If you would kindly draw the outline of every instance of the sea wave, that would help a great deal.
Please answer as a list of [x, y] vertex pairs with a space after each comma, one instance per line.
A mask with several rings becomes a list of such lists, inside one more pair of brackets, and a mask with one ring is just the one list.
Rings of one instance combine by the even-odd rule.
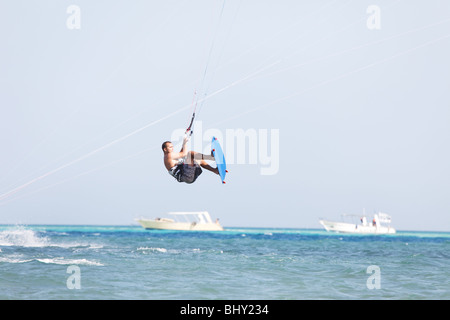
[[168, 250], [164, 248], [154, 247], [141, 247], [137, 248], [137, 251], [147, 251], [156, 252], [167, 253], [168, 251]]
[[101, 262], [84, 259], [67, 259], [63, 257], [49, 258], [36, 258], [28, 259], [12, 256], [4, 256], [0, 258], [0, 263], [4, 263], [19, 264], [31, 262], [35, 261], [46, 264], [69, 265], [79, 265], [100, 266], [105, 266]]
[[0, 231], [0, 246], [8, 246], [31, 247], [42, 247], [49, 246], [50, 242], [48, 238], [44, 236], [40, 236], [34, 231], [30, 229], [26, 228], [22, 226], [18, 226], [13, 228]]
[[198, 252], [202, 251], [198, 248], [189, 249], [185, 250], [173, 249], [169, 249], [157, 247], [139, 247], [135, 250], [140, 251], [141, 251], [145, 253], [150, 252], [155, 252], [164, 253], [177, 254], [186, 253]]
[[36, 259], [36, 261], [47, 264], [68, 265], [81, 265], [100, 266], [105, 266], [102, 263], [85, 259], [66, 259], [62, 257], [58, 257], [56, 258], [55, 258]]
[[[38, 248], [49, 247], [72, 248], [103, 249], [103, 244], [96, 243], [74, 242], [67, 242], [67, 240], [60, 242], [52, 241], [50, 237], [43, 235], [46, 233], [39, 231], [33, 230], [24, 226], [16, 226], [0, 231], [0, 247], [21, 247]], [[63, 235], [69, 235], [59, 233], [58, 236]]]
[[0, 263], [14, 263], [12, 264], [19, 263], [24, 263], [29, 262], [34, 260], [32, 259], [22, 259], [15, 257], [1, 257], [0, 255]]

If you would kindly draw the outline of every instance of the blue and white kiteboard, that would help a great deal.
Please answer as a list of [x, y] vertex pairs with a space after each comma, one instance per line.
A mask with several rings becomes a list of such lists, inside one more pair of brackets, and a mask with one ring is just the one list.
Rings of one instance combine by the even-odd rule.
[[222, 149], [221, 146], [218, 141], [217, 138], [213, 137], [211, 147], [213, 155], [215, 158], [215, 162], [216, 162], [220, 177], [222, 181], [222, 183], [225, 183], [225, 177], [227, 172], [226, 165], [225, 157]]

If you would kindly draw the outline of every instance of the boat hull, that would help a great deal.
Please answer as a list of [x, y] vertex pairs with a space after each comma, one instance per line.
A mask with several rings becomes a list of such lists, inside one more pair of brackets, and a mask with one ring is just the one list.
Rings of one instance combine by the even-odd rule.
[[356, 224], [342, 222], [338, 222], [323, 220], [319, 220], [319, 221], [327, 231], [333, 232], [344, 233], [367, 234], [393, 234], [397, 232], [394, 228], [386, 226], [375, 226], [369, 225], [365, 226]]
[[138, 221], [144, 229], [165, 230], [170, 230], [201, 231], [223, 231], [223, 227], [217, 223], [199, 223], [191, 222], [193, 223], [185, 222], [167, 221], [163, 221], [147, 219], [140, 219], [136, 221]]

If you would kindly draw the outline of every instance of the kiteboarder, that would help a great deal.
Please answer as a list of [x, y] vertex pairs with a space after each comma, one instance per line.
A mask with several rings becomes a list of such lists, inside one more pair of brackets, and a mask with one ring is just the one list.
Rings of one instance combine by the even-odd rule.
[[206, 155], [192, 151], [187, 151], [186, 145], [189, 139], [190, 138], [186, 135], [183, 141], [183, 144], [180, 152], [174, 152], [173, 145], [170, 141], [165, 141], [162, 145], [162, 149], [164, 153], [164, 164], [170, 175], [171, 175], [179, 182], [184, 182], [190, 184], [194, 182], [202, 172], [201, 167], [216, 174], [219, 174], [218, 168], [211, 167], [205, 160], [210, 160], [214, 161], [215, 159], [213, 155]]

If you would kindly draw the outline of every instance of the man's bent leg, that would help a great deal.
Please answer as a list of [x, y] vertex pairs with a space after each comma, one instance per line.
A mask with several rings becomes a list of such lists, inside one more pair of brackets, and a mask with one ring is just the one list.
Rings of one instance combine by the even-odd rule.
[[217, 174], [219, 174], [218, 168], [214, 168], [209, 165], [206, 161], [202, 160], [200, 162], [200, 166], [205, 169]]
[[215, 161], [215, 160], [214, 156], [210, 155], [201, 154], [201, 153], [193, 151], [189, 151], [187, 157], [187, 162], [189, 165], [193, 165], [194, 164], [194, 160], [198, 160], [199, 162], [203, 160], [208, 160]]
[[216, 174], [219, 174], [218, 169], [216, 168], [211, 167], [205, 160], [210, 160], [214, 161], [216, 159], [212, 156], [205, 155], [194, 151], [189, 151], [187, 156], [186, 159], [186, 164], [193, 166], [196, 162], [203, 168]]

